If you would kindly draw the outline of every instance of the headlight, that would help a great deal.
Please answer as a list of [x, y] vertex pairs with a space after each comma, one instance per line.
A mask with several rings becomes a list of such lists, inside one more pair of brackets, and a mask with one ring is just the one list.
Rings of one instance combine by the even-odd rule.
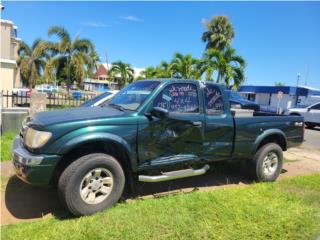
[[51, 137], [52, 135], [53, 134], [49, 132], [39, 131], [35, 130], [29, 127], [25, 136], [25, 144], [30, 148], [39, 148], [43, 146]]

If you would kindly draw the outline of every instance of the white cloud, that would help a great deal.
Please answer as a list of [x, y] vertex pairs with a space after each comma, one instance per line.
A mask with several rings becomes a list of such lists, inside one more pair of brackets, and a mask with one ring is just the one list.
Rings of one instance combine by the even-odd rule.
[[85, 26], [99, 28], [108, 27], [108, 25], [102, 22], [96, 21], [86, 21], [88, 22], [84, 22], [81, 24]]
[[201, 22], [205, 27], [209, 22], [207, 19], [203, 18], [202, 17]]
[[141, 19], [135, 16], [130, 15], [128, 16], [121, 16], [118, 18], [130, 21], [133, 21], [137, 22], [141, 21]]

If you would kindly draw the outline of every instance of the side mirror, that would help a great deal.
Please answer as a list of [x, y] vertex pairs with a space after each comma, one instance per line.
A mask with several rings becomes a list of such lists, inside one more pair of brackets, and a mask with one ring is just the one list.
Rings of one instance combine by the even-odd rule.
[[307, 108], [308, 113], [311, 109], [312, 108]]
[[169, 111], [166, 109], [159, 107], [155, 107], [151, 110], [150, 115], [161, 119], [163, 119], [168, 118], [169, 114]]

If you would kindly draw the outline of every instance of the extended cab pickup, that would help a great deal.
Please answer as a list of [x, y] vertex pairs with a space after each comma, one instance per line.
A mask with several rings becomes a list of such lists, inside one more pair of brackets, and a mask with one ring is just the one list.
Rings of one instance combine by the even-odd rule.
[[204, 174], [208, 170], [211, 163], [218, 161], [231, 161], [242, 160], [247, 161], [248, 167], [257, 181], [274, 181], [282, 170], [283, 151], [302, 143], [304, 127], [303, 118], [299, 116], [268, 115], [250, 110], [230, 110], [228, 95], [224, 86], [202, 81], [158, 79], [135, 82], [127, 86], [118, 93], [106, 107], [78, 108], [37, 113], [22, 129], [20, 135], [15, 140], [13, 146], [13, 163], [18, 177], [29, 184], [42, 185], [57, 184], [59, 196], [63, 203], [76, 216], [91, 214], [111, 206], [119, 200], [126, 185], [132, 189], [137, 181], [156, 182]]

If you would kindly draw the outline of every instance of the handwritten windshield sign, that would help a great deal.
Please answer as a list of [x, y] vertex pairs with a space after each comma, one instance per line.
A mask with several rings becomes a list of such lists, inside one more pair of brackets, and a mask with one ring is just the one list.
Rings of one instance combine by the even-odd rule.
[[199, 106], [197, 88], [194, 84], [181, 83], [177, 84], [172, 84], [164, 89], [155, 100], [155, 106], [163, 108], [168, 110], [171, 112], [179, 112], [190, 113], [199, 111]]

